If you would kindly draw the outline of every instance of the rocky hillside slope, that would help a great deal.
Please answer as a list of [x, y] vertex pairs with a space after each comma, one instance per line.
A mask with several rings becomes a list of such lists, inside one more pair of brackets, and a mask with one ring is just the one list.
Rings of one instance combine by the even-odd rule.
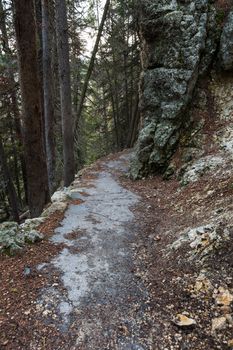
[[[162, 172], [166, 170], [174, 153], [179, 145], [184, 143], [184, 139], [191, 143], [197, 127], [202, 129], [203, 104], [208, 103], [209, 123], [213, 125], [216, 114], [216, 110], [219, 104], [227, 110], [228, 106], [224, 106], [226, 99], [230, 99], [229, 90], [229, 78], [232, 74], [233, 64], [233, 6], [232, 1], [222, 0], [214, 1], [206, 0], [188, 1], [165, 0], [157, 2], [152, 0], [148, 0], [141, 3], [140, 12], [140, 31], [142, 46], [142, 69], [140, 106], [143, 126], [138, 141], [131, 173], [133, 178], [139, 178], [150, 173]], [[225, 100], [221, 100], [224, 94]], [[217, 84], [212, 83], [217, 80]]]

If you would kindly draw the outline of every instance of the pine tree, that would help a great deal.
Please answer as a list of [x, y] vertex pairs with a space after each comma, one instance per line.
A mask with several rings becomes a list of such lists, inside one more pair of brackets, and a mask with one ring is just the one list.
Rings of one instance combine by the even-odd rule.
[[58, 56], [59, 68], [60, 88], [61, 108], [62, 122], [63, 144], [63, 151], [64, 173], [64, 186], [69, 186], [74, 179], [75, 169], [74, 152], [73, 129], [72, 106], [70, 72], [69, 51], [68, 34], [67, 11], [66, 4], [65, 0], [55, 0], [56, 10], [56, 17], [57, 39]]

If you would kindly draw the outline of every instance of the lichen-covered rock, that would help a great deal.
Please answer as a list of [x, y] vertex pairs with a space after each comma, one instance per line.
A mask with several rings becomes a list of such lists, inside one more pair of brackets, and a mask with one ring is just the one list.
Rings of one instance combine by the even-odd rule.
[[230, 239], [230, 232], [231, 228], [226, 227], [221, 223], [211, 224], [194, 228], [184, 231], [178, 239], [172, 244], [170, 248], [177, 250], [184, 244], [189, 244], [191, 249], [190, 254], [190, 260], [196, 259], [199, 262], [203, 261], [213, 250], [220, 249], [221, 246]]
[[57, 191], [52, 195], [51, 199], [52, 203], [57, 202], [64, 202], [70, 199], [71, 197], [70, 190], [69, 188], [65, 188], [62, 190]]
[[219, 56], [221, 67], [225, 70], [232, 70], [233, 68], [233, 12], [232, 10], [229, 14], [221, 35], [220, 48]]
[[5, 222], [1, 224], [0, 223], [1, 232], [0, 230], [1, 234], [1, 235], [10, 234], [10, 235], [14, 235], [18, 232], [19, 228], [19, 225], [15, 222]]
[[41, 214], [43, 218], [45, 218], [58, 211], [60, 211], [62, 212], [66, 210], [68, 203], [64, 201], [60, 202], [58, 201], [53, 202], [48, 208], [47, 208], [41, 213], [43, 214]]
[[33, 231], [30, 231], [23, 233], [23, 237], [25, 242], [31, 244], [37, 243], [38, 242], [42, 240], [43, 240], [44, 236], [43, 234], [35, 230], [31, 230]]
[[65, 211], [68, 205], [69, 200], [72, 198], [71, 189], [69, 188], [65, 188], [54, 193], [52, 197], [52, 202], [42, 213], [41, 217], [30, 219], [25, 220], [23, 224], [19, 225], [14, 222], [5, 222], [0, 225], [0, 253], [6, 253], [12, 255], [17, 252], [23, 249], [26, 244], [33, 244], [40, 241], [44, 239], [44, 235], [38, 231], [38, 227], [52, 214], [58, 211], [61, 212]]
[[192, 182], [196, 182], [197, 181], [204, 175], [205, 175], [214, 170], [216, 172], [219, 168], [221, 172], [221, 165], [224, 164], [224, 158], [220, 156], [215, 156], [209, 155], [211, 156], [206, 156], [199, 159], [187, 166], [182, 172], [183, 172], [181, 180], [182, 185], [186, 185]]
[[140, 133], [133, 162], [131, 168], [132, 177], [137, 178], [152, 173], [165, 170], [171, 157], [175, 150], [183, 130], [189, 126], [190, 122], [187, 110], [199, 77], [205, 73], [213, 59], [220, 37], [220, 33], [217, 29], [216, 21], [216, 11], [212, 0], [185, 1], [167, 0], [160, 1], [146, 0], [141, 3], [140, 31], [142, 44], [142, 59], [143, 71], [141, 81], [141, 89], [140, 108], [143, 119], [143, 128]]
[[[26, 243], [32, 244], [42, 240], [44, 236], [39, 232], [32, 228], [32, 221], [29, 225], [29, 222], [22, 225], [18, 225], [17, 223], [13, 222], [6, 222], [1, 224], [0, 225], [0, 253], [6, 253], [10, 255], [13, 255], [18, 252], [22, 250]], [[35, 219], [33, 219], [34, 223], [35, 226]]]
[[23, 238], [19, 233], [20, 228], [18, 224], [14, 222], [6, 222], [1, 224], [0, 225], [0, 253], [3, 252], [8, 252], [9, 254], [13, 254], [13, 253], [22, 249], [24, 242]]
[[45, 221], [45, 218], [43, 217], [38, 217], [40, 218], [27, 219], [24, 223], [20, 225], [21, 228], [26, 231], [33, 230], [35, 229]]

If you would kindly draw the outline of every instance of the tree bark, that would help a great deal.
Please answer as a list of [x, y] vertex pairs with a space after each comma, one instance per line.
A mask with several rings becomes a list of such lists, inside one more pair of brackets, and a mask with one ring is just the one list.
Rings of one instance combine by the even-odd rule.
[[51, 35], [50, 24], [51, 16], [50, 18], [49, 0], [42, 0], [42, 27], [43, 49], [43, 77], [44, 109], [45, 131], [45, 137], [46, 151], [47, 161], [48, 175], [50, 194], [52, 194], [55, 187], [55, 143], [54, 126], [55, 118], [54, 107], [53, 84], [53, 73], [51, 64], [52, 60], [52, 50]]
[[0, 163], [4, 179], [7, 189], [7, 193], [10, 206], [11, 207], [12, 215], [14, 221], [19, 222], [18, 206], [16, 193], [8, 166], [6, 157], [1, 137], [0, 138]]
[[139, 109], [139, 94], [137, 94], [135, 102], [133, 111], [132, 112], [131, 120], [129, 130], [127, 141], [127, 147], [129, 148], [133, 147], [134, 144], [136, 140], [138, 128], [139, 120], [140, 116]]
[[40, 215], [44, 206], [49, 200], [49, 196], [47, 170], [42, 140], [42, 117], [41, 108], [40, 85], [38, 73], [37, 48], [36, 43], [36, 32], [35, 15], [34, 2], [25, 0], [14, 0], [15, 15], [14, 22], [15, 26], [18, 51], [21, 90], [22, 96], [23, 115], [24, 121], [24, 144], [28, 186], [28, 200], [31, 217], [35, 217]]
[[64, 177], [64, 186], [69, 186], [74, 179], [75, 170], [74, 151], [73, 127], [72, 114], [72, 100], [71, 93], [70, 70], [69, 55], [68, 32], [67, 13], [66, 4], [65, 0], [55, 0], [56, 10], [56, 23], [57, 35], [58, 57], [59, 67], [60, 89], [61, 108], [62, 120], [63, 144]]
[[109, 91], [112, 107], [112, 111], [114, 126], [115, 135], [116, 139], [116, 149], [118, 152], [120, 148], [119, 139], [119, 133], [118, 129], [117, 114], [114, 97], [114, 93], [112, 83], [112, 81], [109, 70], [107, 68], [107, 62], [106, 64], [106, 71], [108, 78], [109, 87]]
[[44, 150], [45, 153], [46, 151], [45, 128], [44, 104], [43, 89], [43, 49], [42, 28], [42, 0], [31, 0], [34, 1], [35, 7], [35, 18], [36, 28], [37, 48], [38, 72], [39, 74], [40, 92], [41, 104], [42, 124], [42, 138]]
[[120, 120], [119, 103], [119, 99], [118, 82], [116, 69], [117, 67], [117, 63], [115, 57], [114, 49], [113, 48], [112, 54], [113, 66], [112, 73], [113, 85], [111, 82], [113, 98], [115, 102], [115, 112], [116, 110], [115, 117], [114, 116], [115, 120], [116, 133], [118, 134], [117, 151], [123, 150], [122, 149], [122, 136], [119, 129], [120, 129]]
[[[12, 148], [12, 152], [14, 167], [14, 173], [13, 182], [16, 186], [17, 192], [18, 205], [22, 208], [22, 198], [21, 193], [20, 178], [19, 173], [20, 175], [18, 164], [18, 157], [17, 146], [14, 133], [13, 127], [11, 125], [10, 130], [10, 135]], [[11, 115], [9, 115], [9, 120], [11, 117]]]

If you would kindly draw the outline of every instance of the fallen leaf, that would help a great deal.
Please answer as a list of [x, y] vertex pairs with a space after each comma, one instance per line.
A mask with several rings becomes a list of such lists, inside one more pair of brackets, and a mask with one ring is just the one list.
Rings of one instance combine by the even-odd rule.
[[6, 340], [2, 342], [2, 345], [5, 346], [10, 342], [7, 340]]
[[176, 319], [174, 321], [175, 324], [180, 327], [187, 327], [196, 325], [196, 321], [193, 319], [186, 316], [182, 314], [177, 314]]
[[219, 292], [215, 299], [218, 305], [223, 305], [228, 306], [232, 303], [233, 299], [233, 295], [229, 292], [230, 291], [221, 287], [219, 288]]

